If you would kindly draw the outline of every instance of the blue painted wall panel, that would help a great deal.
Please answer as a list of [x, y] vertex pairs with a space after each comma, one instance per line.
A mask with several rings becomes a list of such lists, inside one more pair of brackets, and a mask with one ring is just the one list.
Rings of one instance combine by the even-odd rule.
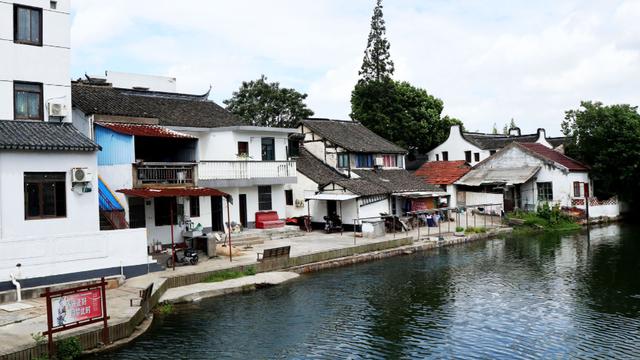
[[96, 125], [95, 128], [95, 134], [96, 142], [103, 148], [98, 154], [98, 165], [130, 164], [134, 162], [133, 141], [133, 136], [124, 134], [120, 134], [102, 126]]

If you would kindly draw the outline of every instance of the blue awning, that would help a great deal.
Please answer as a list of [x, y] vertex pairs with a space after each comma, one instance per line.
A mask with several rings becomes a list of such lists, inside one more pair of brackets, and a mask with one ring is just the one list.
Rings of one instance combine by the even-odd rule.
[[106, 211], [125, 211], [121, 205], [118, 201], [115, 196], [99, 176], [99, 206], [101, 210]]

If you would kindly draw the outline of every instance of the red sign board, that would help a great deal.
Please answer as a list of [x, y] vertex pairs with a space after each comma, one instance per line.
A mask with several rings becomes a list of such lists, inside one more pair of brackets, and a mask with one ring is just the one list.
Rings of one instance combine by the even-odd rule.
[[95, 289], [87, 290], [72, 294], [59, 296], [50, 298], [52, 313], [54, 322], [53, 326], [56, 327], [68, 325], [84, 321], [98, 318], [102, 318], [102, 296], [100, 287]]

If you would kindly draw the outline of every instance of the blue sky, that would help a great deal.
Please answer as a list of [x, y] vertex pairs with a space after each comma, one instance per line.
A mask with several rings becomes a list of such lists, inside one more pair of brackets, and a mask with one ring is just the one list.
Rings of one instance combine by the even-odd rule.
[[[384, 10], [392, 57], [396, 65], [395, 79], [409, 81], [443, 100], [446, 114], [460, 118], [470, 130], [489, 131], [495, 122], [499, 128], [513, 117], [526, 133], [544, 126], [551, 135], [558, 135], [565, 110], [576, 108], [581, 100], [598, 100], [608, 103], [640, 103], [640, 6], [637, 0], [540, 0], [536, 1], [496, 0], [386, 0]], [[242, 81], [256, 79], [263, 73], [271, 80], [309, 94], [308, 104], [318, 117], [348, 118], [350, 93], [357, 78], [368, 33], [374, 0], [271, 0], [201, 1], [129, 0], [74, 0], [72, 4], [72, 75], [76, 78], [87, 74], [100, 74], [107, 70], [171, 76], [177, 78], [178, 89], [182, 92], [203, 93], [212, 85], [212, 100], [219, 102], [229, 97]]]

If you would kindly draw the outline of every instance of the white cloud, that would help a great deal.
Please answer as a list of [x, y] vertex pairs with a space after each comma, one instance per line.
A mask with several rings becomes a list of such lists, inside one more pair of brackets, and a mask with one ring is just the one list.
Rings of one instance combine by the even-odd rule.
[[[505, 0], [429, 2], [414, 0], [386, 0], [385, 17], [398, 79], [409, 81], [444, 100], [446, 114], [461, 118], [470, 129], [489, 130], [495, 121], [499, 127], [513, 117], [526, 132], [544, 125], [550, 134], [557, 134], [565, 110], [578, 106], [580, 100], [602, 100], [608, 102], [638, 102], [640, 91], [636, 85], [640, 79], [640, 2], [615, 0], [514, 2]], [[308, 103], [317, 116], [347, 118], [349, 111], [350, 92], [356, 80], [368, 32], [373, 0], [341, 1], [336, 0], [212, 1], [181, 0], [178, 7], [174, 1], [81, 0], [73, 2], [75, 16], [72, 28], [73, 73], [78, 74], [111, 70], [154, 73], [177, 76], [180, 91], [203, 92], [213, 83], [216, 102], [226, 98], [245, 80], [255, 79], [262, 73], [280, 83], [309, 93]]]

